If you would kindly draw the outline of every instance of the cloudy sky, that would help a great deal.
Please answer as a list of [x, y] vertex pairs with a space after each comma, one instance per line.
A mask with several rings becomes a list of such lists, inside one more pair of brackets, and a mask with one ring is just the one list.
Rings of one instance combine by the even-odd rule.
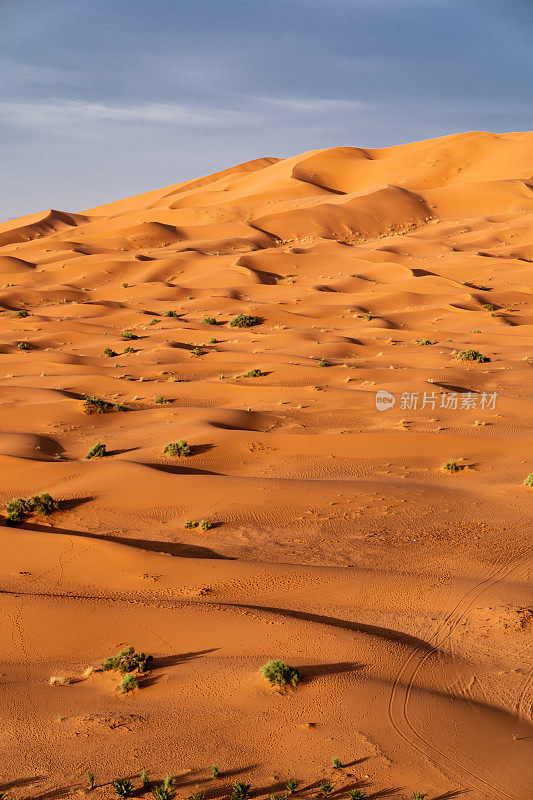
[[533, 129], [532, 0], [82, 0], [3, 0], [0, 33], [0, 221], [51, 207], [75, 211], [214, 171], [262, 155], [288, 156], [311, 149], [340, 145], [378, 147], [469, 130], [511, 131]]

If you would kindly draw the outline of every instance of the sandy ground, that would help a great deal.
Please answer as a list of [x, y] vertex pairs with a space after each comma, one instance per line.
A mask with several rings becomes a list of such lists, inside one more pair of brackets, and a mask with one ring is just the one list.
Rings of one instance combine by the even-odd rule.
[[[53, 210], [0, 224], [1, 500], [48, 492], [61, 504], [58, 512], [1, 528], [0, 789], [14, 798], [111, 797], [113, 777], [176, 775], [179, 799], [204, 790], [208, 800], [225, 797], [235, 779], [251, 783], [253, 796], [281, 794], [288, 777], [300, 780], [298, 798], [316, 797], [319, 780], [332, 779], [339, 800], [358, 787], [369, 797], [410, 798], [413, 791], [428, 792], [428, 799], [531, 800], [533, 788], [532, 545], [531, 432], [533, 300], [533, 133], [472, 133], [379, 150], [336, 148], [286, 159], [264, 158], [210, 176], [74, 214]], [[154, 655], [153, 669], [136, 692], [121, 696], [113, 673], [83, 673], [129, 642]], [[280, 657], [303, 674], [298, 690], [278, 694], [260, 677], [259, 666]], [[125, 411], [85, 414], [85, 395], [124, 405]], [[176, 459], [162, 453], [166, 443], [185, 439], [191, 456]], [[235, 328], [228, 323], [240, 313], [258, 317], [255, 327]], [[463, 350], [478, 350], [491, 361], [466, 362], [454, 357]], [[377, 390], [394, 395], [394, 408], [376, 409]], [[107, 444], [106, 458], [84, 459], [97, 441]], [[69, 676], [70, 686], [49, 686], [50, 676]], [[96, 774], [96, 790], [87, 792], [86, 772]], [[209, 530], [183, 525], [205, 519], [213, 524]], [[453, 474], [442, 469], [450, 458], [462, 468]], [[211, 780], [210, 765], [219, 764], [223, 778]]]

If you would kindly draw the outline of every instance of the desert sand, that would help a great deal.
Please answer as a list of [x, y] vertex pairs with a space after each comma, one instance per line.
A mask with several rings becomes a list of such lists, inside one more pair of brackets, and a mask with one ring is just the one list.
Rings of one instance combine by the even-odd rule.
[[[1, 527], [0, 789], [13, 798], [111, 797], [116, 777], [175, 776], [179, 799], [204, 790], [208, 799], [227, 797], [235, 779], [252, 784], [252, 797], [281, 795], [288, 777], [299, 781], [297, 798], [316, 798], [320, 780], [331, 779], [338, 799], [359, 788], [368, 797], [447, 799], [531, 800], [533, 794], [532, 547], [531, 428], [533, 301], [533, 133], [470, 133], [377, 150], [340, 147], [285, 159], [261, 158], [222, 172], [77, 213], [51, 210], [0, 224], [1, 501], [48, 492], [60, 505], [52, 515], [28, 515], [20, 525]], [[117, 692], [117, 675], [94, 668], [127, 643], [155, 656], [151, 670], [132, 693]], [[275, 691], [258, 671], [271, 658], [281, 658], [302, 673], [296, 690]], [[191, 455], [178, 459], [162, 452], [168, 442], [187, 441]], [[86, 414], [86, 396], [126, 408]], [[395, 407], [376, 409], [377, 390], [394, 395]], [[255, 316], [258, 324], [244, 329], [229, 324], [239, 314]], [[107, 456], [88, 460], [84, 455], [98, 442], [106, 444]], [[478, 351], [489, 361], [462, 361], [457, 352]], [[68, 685], [50, 685], [50, 677], [70, 678]], [[96, 789], [88, 792], [87, 772], [94, 772]], [[211, 779], [211, 764], [220, 766], [221, 779]], [[449, 460], [457, 462], [456, 473], [442, 469]], [[184, 527], [204, 519], [211, 527]]]

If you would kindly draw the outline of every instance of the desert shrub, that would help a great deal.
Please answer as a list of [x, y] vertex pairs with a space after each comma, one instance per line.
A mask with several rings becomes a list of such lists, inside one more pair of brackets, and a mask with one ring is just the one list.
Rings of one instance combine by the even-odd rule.
[[197, 527], [198, 523], [188, 520], [184, 523], [184, 527], [187, 529], [191, 529]]
[[219, 342], [219, 340], [215, 338], [210, 338], [208, 342], [208, 344], [218, 344]]
[[243, 782], [236, 781], [233, 785], [231, 793], [230, 800], [247, 800], [249, 793], [251, 785]]
[[146, 672], [149, 664], [153, 661], [153, 655], [147, 655], [143, 652], [139, 653], [136, 652], [134, 646], [130, 645], [122, 649], [117, 655], [106, 658], [102, 666], [103, 671], [109, 671], [111, 670], [118, 671], [123, 674], [133, 673], [135, 671], [142, 673]]
[[122, 281], [122, 288], [128, 288], [129, 284], [128, 283], [124, 281], [123, 283]]
[[188, 800], [205, 800], [205, 791], [201, 791], [194, 793], [189, 796]]
[[98, 442], [90, 448], [85, 457], [86, 461], [95, 458], [101, 458], [107, 456], [106, 445], [100, 442]]
[[25, 318], [29, 316], [31, 314], [25, 309], [20, 309], [15, 313], [15, 317], [21, 318]]
[[463, 285], [464, 285], [470, 288], [483, 291], [490, 291], [490, 287], [482, 285], [477, 285], [471, 282], [466, 281]]
[[127, 409], [124, 405], [117, 403], [111, 403], [95, 396], [87, 396], [84, 401], [82, 407], [85, 413], [89, 414], [96, 413], [105, 413], [115, 411], [124, 411]]
[[414, 800], [425, 800], [426, 796], [427, 798], [427, 793], [415, 792], [413, 792], [413, 796]]
[[163, 784], [152, 787], [151, 792], [155, 800], [171, 800], [174, 796], [175, 792], [174, 787], [168, 787]]
[[113, 780], [112, 784], [114, 789], [117, 796], [124, 799], [129, 798], [133, 796], [133, 786], [131, 780], [127, 778], [119, 778]]
[[528, 486], [533, 487], [533, 473], [532, 473], [528, 475], [524, 481], [524, 484]]
[[366, 321], [370, 321], [374, 319], [374, 317], [372, 314], [368, 313], [364, 315], [364, 317]]
[[249, 371], [242, 376], [245, 378], [251, 378], [260, 377], [264, 374], [260, 369], [256, 368]]
[[20, 498], [16, 498], [6, 503], [7, 519], [8, 523], [21, 523], [27, 515], [37, 514], [46, 516], [59, 509], [59, 503], [53, 500], [51, 496], [46, 492], [41, 495], [36, 495], [26, 499]]
[[203, 519], [198, 523], [200, 528], [205, 531], [211, 529], [212, 527], [212, 523], [207, 520]]
[[216, 325], [217, 324], [217, 320], [215, 318], [211, 317], [206, 317], [203, 321], [204, 324]]
[[453, 357], [459, 360], [468, 361], [473, 361], [481, 363], [490, 362], [490, 358], [486, 356], [475, 350], [467, 350], [460, 351]]
[[171, 442], [166, 445], [162, 453], [175, 457], [185, 457], [191, 455], [191, 448], [185, 440], [180, 440], [177, 442]]
[[280, 660], [270, 660], [266, 665], [262, 666], [260, 670], [262, 674], [269, 682], [272, 686], [285, 687], [289, 685], [295, 688], [300, 680], [300, 673], [294, 668], [290, 667]]
[[319, 786], [319, 790], [320, 794], [324, 797], [328, 797], [333, 791], [333, 784], [327, 780], [322, 780]]
[[141, 770], [140, 777], [143, 788], [146, 789], [150, 788], [150, 779], [145, 769]]
[[430, 340], [426, 338], [420, 340], [416, 340], [417, 345], [422, 346], [434, 345], [436, 342]]
[[212, 765], [211, 770], [211, 774], [214, 779], [218, 779], [221, 777], [221, 773], [219, 768], [218, 765]]
[[484, 309], [492, 312], [496, 310], [496, 306], [490, 303], [486, 303], [482, 305], [483, 309]]
[[365, 796], [361, 789], [355, 789], [351, 791], [350, 792], [350, 796], [351, 800], [363, 800]]
[[130, 331], [127, 330], [121, 333], [121, 338], [129, 340], [136, 340], [140, 337], [134, 333]]
[[30, 349], [30, 346], [28, 342], [26, 341], [21, 341], [17, 344], [17, 348], [26, 351]]
[[136, 677], [132, 674], [126, 674], [122, 676], [119, 686], [120, 690], [124, 694], [139, 689], [139, 682]]
[[460, 471], [463, 467], [457, 464], [457, 462], [453, 460], [449, 460], [443, 465], [443, 469], [446, 471], [454, 473]]
[[323, 367], [328, 367], [329, 365], [329, 364], [326, 360], [322, 359], [318, 361], [318, 366]]
[[88, 772], [87, 775], [89, 787], [90, 791], [94, 789], [95, 781], [95, 776], [92, 772]]
[[334, 769], [340, 769], [342, 765], [340, 760], [338, 758], [334, 757], [332, 760], [332, 765]]
[[162, 785], [167, 789], [172, 789], [172, 791], [175, 787], [175, 782], [173, 778], [169, 775], [167, 774], [164, 779]]
[[155, 403], [158, 404], [164, 404], [168, 403], [168, 401], [165, 397], [161, 396], [156, 396], [155, 399]]
[[203, 355], [203, 352], [201, 348], [197, 346], [194, 346], [191, 352], [195, 356], [199, 356]]
[[134, 348], [130, 346], [129, 346], [124, 349], [124, 354], [132, 354], [136, 352]]
[[68, 676], [51, 676], [49, 680], [49, 685], [54, 686], [66, 686], [70, 685], [74, 682], [72, 678]]
[[298, 781], [294, 779], [290, 779], [286, 781], [285, 787], [288, 794], [288, 795], [292, 795], [293, 793], [296, 789], [298, 784]]
[[255, 316], [250, 315], [246, 315], [241, 313], [233, 319], [229, 323], [231, 327], [248, 328], [259, 324], [260, 320]]
[[164, 314], [165, 317], [177, 317], [177, 315], [175, 311], [173, 310], [167, 310]]
[[113, 348], [106, 347], [103, 352], [107, 357], [115, 357], [118, 355], [117, 352], [112, 349]]

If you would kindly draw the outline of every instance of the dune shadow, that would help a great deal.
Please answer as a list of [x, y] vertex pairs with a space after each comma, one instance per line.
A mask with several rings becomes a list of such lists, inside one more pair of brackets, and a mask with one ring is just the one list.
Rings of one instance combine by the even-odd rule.
[[[234, 558], [225, 556], [205, 547], [197, 545], [160, 541], [137, 539], [101, 534], [97, 534], [30, 523], [22, 523], [16, 526], [19, 529], [58, 535], [66, 535], [115, 543], [137, 548], [145, 551], [154, 552], [184, 558], [198, 558], [220, 560], [235, 560]], [[3, 523], [7, 526], [5, 518]]]
[[216, 604], [222, 607], [234, 607], [259, 611], [274, 614], [294, 619], [326, 625], [333, 627], [376, 636], [399, 645], [411, 647], [429, 652], [433, 651], [435, 648], [425, 641], [411, 635], [396, 630], [368, 624], [322, 615], [290, 609], [250, 604], [228, 603], [221, 602]]
[[88, 503], [96, 498], [93, 496], [83, 496], [83, 497], [68, 499], [60, 500], [59, 505], [60, 511], [72, 510]]
[[165, 473], [179, 475], [199, 475], [220, 476], [224, 473], [213, 472], [215, 471], [203, 470], [198, 468], [186, 467], [171, 464], [149, 463], [145, 463], [142, 465]]
[[123, 454], [132, 452], [136, 451], [140, 449], [139, 447], [133, 447], [131, 448], [127, 448], [112, 450], [107, 450], [107, 456], [111, 456]]
[[434, 385], [442, 388], [448, 391], [458, 393], [467, 393], [478, 394], [477, 390], [466, 387], [464, 387], [448, 384], [438, 381], [434, 381]]
[[210, 653], [218, 651], [221, 648], [210, 648], [199, 651], [194, 651], [172, 655], [159, 657], [154, 658], [151, 669], [157, 669], [175, 666], [182, 663], [197, 659]]
[[453, 790], [444, 793], [432, 799], [434, 800], [450, 800], [466, 793], [469, 790], [463, 789]]
[[36, 775], [36, 776], [24, 778], [20, 778], [7, 782], [0, 784], [0, 791], [6, 791], [13, 788], [25, 786], [43, 780], [47, 777], [44, 775]]

